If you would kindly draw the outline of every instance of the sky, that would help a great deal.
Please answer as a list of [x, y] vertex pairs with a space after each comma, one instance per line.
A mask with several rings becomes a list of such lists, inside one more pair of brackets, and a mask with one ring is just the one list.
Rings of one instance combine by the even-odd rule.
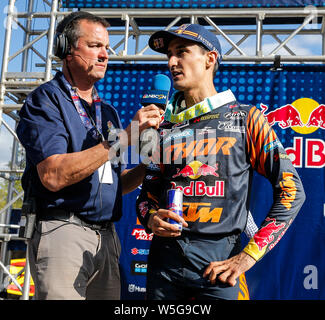
[[[0, 168], [8, 168], [8, 163], [11, 159], [11, 154], [13, 141], [13, 137], [6, 128], [5, 128], [3, 124], [0, 128]], [[9, 0], [0, 0], [0, 68], [2, 71], [2, 64], [5, 35], [6, 11]], [[19, 11], [25, 11], [26, 0], [16, 0], [16, 6], [19, 7]], [[3, 115], [4, 121], [9, 124], [11, 128], [14, 128], [15, 123], [9, 116]], [[19, 43], [17, 40], [17, 46]], [[20, 44], [22, 43], [20, 40]]]
[[[0, 169], [6, 168], [8, 167], [8, 163], [11, 159], [12, 147], [13, 141], [13, 137], [11, 133], [2, 125], [0, 128]], [[7, 12], [8, 0], [0, 0], [0, 69], [2, 70], [4, 42], [5, 40], [5, 32]], [[10, 47], [10, 54], [12, 54], [21, 48], [23, 43], [23, 36], [24, 34], [20, 27], [19, 28], [15, 23], [12, 30], [12, 38], [13, 40]], [[13, 72], [16, 71], [21, 71], [21, 60], [22, 55], [19, 55], [9, 63], [9, 71]], [[23, 12], [27, 11], [28, 5], [28, 0], [16, 0], [15, 6], [16, 6], [18, 12]], [[15, 122], [11, 118], [4, 114], [3, 119], [13, 130], [15, 126]], [[39, 0], [35, 0], [35, 4], [39, 7], [39, 11], [44, 11], [44, 6], [43, 1]], [[46, 45], [45, 40], [37, 45]], [[28, 71], [41, 71], [43, 70], [37, 70], [36, 67], [31, 70]], [[24, 25], [26, 19], [19, 19]], [[49, 25], [45, 18], [44, 21], [45, 25]], [[35, 61], [35, 63], [29, 65], [34, 65], [38, 61]]]
[[[12, 136], [4, 126], [2, 125], [0, 128], [0, 168], [5, 167], [7, 166], [5, 166], [10, 160], [12, 141], [13, 141]], [[5, 12], [5, 8], [7, 4], [7, 0], [0, 0], [0, 53], [1, 57], [0, 62], [0, 69], [2, 69], [2, 62], [4, 42], [5, 32], [5, 27], [4, 27], [6, 16]], [[5, 120], [10, 122], [11, 126], [13, 125], [13, 122], [9, 121], [8, 117], [4, 116]]]
[[[321, 55], [320, 45], [321, 41], [320, 36], [310, 36], [308, 37], [298, 36], [289, 42], [289, 46], [296, 54], [303, 55]], [[10, 162], [13, 137], [3, 125], [0, 128], [0, 168], [6, 168], [9, 161]], [[2, 67], [2, 62], [4, 42], [5, 32], [6, 8], [8, 4], [9, 0], [0, 0], [0, 70]], [[10, 51], [11, 54], [21, 48], [23, 41], [22, 37], [23, 33], [19, 27], [15, 26], [13, 30], [13, 37], [14, 41]], [[245, 52], [254, 54], [255, 50], [255, 38], [250, 38], [239, 47]], [[266, 37], [263, 40], [263, 49], [267, 52], [271, 52], [275, 45], [273, 39]], [[18, 12], [22, 12], [26, 11], [28, 0], [16, 0], [15, 4]], [[10, 65], [9, 71], [20, 71], [21, 54]], [[224, 53], [231, 47], [225, 40], [219, 38]], [[14, 129], [14, 121], [4, 114], [3, 119]], [[39, 0], [35, 0], [35, 2], [39, 7], [39, 11], [44, 11], [44, 6], [43, 1]], [[39, 46], [46, 45], [46, 40], [40, 41]], [[278, 54], [288, 54], [283, 48]], [[33, 70], [28, 71], [42, 71], [33, 66]], [[44, 18], [43, 24], [47, 25], [48, 21]], [[29, 64], [35, 66], [36, 60]], [[232, 37], [234, 41], [238, 40], [240, 38]], [[142, 47], [146, 45], [146, 43], [141, 43]], [[314, 26], [310, 25], [306, 28], [311, 28]]]

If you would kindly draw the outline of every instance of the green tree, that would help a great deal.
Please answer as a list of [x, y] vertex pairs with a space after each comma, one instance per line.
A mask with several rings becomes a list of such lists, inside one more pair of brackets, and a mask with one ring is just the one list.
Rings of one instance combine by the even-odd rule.
[[[2, 175], [0, 178], [0, 210], [7, 204], [8, 200], [8, 192], [9, 182], [12, 181], [14, 182], [13, 186], [13, 190], [12, 199], [22, 191], [21, 181], [22, 173], [13, 173], [9, 174], [7, 173]], [[14, 169], [23, 170], [25, 167], [25, 152], [22, 146], [20, 144], [17, 149], [16, 165], [12, 166], [11, 160], [8, 164], [8, 167], [14, 170]], [[22, 199], [18, 199], [12, 206], [13, 209], [20, 209], [22, 206]]]
[[[7, 204], [9, 180], [8, 179], [0, 178], [0, 210]], [[15, 174], [14, 188], [13, 197], [14, 197], [22, 191], [21, 180], [21, 174]], [[21, 208], [22, 206], [22, 199], [18, 199], [12, 206], [12, 208], [17, 209]]]

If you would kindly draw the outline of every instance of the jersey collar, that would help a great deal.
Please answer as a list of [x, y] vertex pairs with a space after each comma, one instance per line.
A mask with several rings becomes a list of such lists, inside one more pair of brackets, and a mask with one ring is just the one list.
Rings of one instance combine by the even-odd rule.
[[234, 95], [229, 88], [228, 90], [218, 93], [213, 96], [206, 98], [202, 101], [185, 110], [178, 113], [174, 113], [178, 106], [184, 98], [183, 92], [179, 91], [175, 91], [172, 96], [166, 107], [166, 111], [164, 117], [165, 120], [174, 123], [180, 123], [184, 121], [192, 119], [207, 113], [213, 110], [222, 106], [230, 103], [236, 101], [236, 99]]

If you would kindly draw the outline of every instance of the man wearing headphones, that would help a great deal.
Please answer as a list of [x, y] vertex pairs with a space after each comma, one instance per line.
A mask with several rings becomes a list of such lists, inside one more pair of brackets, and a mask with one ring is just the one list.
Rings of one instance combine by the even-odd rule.
[[[26, 151], [26, 167], [22, 180], [25, 196], [36, 201], [36, 227], [28, 243], [31, 272], [35, 285], [35, 299], [120, 299], [119, 253], [121, 248], [113, 223], [121, 218], [122, 210], [122, 194], [132, 191], [142, 182], [145, 167], [141, 164], [131, 170], [127, 170], [123, 161], [123, 153], [118, 151], [123, 147], [127, 147], [131, 142], [131, 125], [123, 131], [118, 114], [114, 108], [100, 99], [94, 86], [96, 82], [104, 77], [108, 61], [109, 36], [107, 30], [109, 25], [106, 20], [85, 12], [74, 12], [66, 17], [58, 24], [53, 53], [64, 61], [62, 72], [58, 72], [52, 80], [40, 86], [28, 96], [20, 112], [20, 120], [17, 130], [17, 134]], [[133, 120], [139, 123], [139, 132], [149, 127], [159, 128], [161, 111], [155, 105], [150, 105], [138, 110]]]

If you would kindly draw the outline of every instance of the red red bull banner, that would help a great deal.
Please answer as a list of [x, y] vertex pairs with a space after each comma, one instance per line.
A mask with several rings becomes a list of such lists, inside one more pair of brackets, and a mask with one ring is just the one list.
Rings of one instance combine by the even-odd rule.
[[[214, 82], [218, 92], [231, 89], [239, 102], [256, 105], [262, 112], [277, 134], [279, 139], [285, 148], [288, 156], [296, 168], [302, 180], [307, 198], [301, 210], [277, 245], [247, 272], [244, 283], [248, 285], [243, 290], [242, 295], [254, 300], [274, 300], [325, 299], [325, 175], [325, 65], [295, 65], [283, 66], [283, 71], [271, 71], [272, 65], [221, 65]], [[123, 198], [123, 217], [116, 225], [122, 244], [121, 266], [122, 278], [122, 299], [145, 299], [146, 263], [152, 235], [146, 233], [144, 229], [137, 221], [135, 210], [135, 201], [139, 191], [135, 191]], [[111, 65], [104, 79], [99, 82], [97, 87], [100, 94], [117, 108], [124, 126], [130, 122], [133, 113], [140, 107], [141, 91], [137, 84], [144, 88], [149, 87], [153, 75], [160, 73], [170, 75], [165, 65], [136, 64], [138, 65]], [[223, 180], [217, 180], [216, 184], [208, 187], [194, 179], [199, 175], [213, 175], [218, 177], [218, 166], [202, 166], [194, 161], [175, 174], [194, 178], [193, 182], [183, 187], [184, 193], [195, 194], [209, 194], [221, 197], [225, 196]], [[252, 186], [251, 209], [255, 222], [259, 227], [272, 203], [272, 189], [270, 183], [261, 176], [256, 175]], [[197, 203], [191, 206], [184, 203], [185, 208], [193, 220], [197, 219], [199, 210], [204, 210], [206, 219], [211, 219], [213, 210], [221, 209], [210, 207], [208, 203]], [[274, 232], [283, 232], [283, 226], [270, 220], [269, 224], [260, 231], [271, 239]], [[259, 234], [255, 234], [256, 241], [262, 249], [264, 243], [258, 241]], [[242, 240], [243, 248], [249, 240], [244, 234]], [[199, 148], [193, 145], [191, 152], [199, 152]], [[225, 141], [223, 145], [231, 145], [231, 141]], [[176, 153], [183, 157], [181, 149]], [[225, 152], [224, 148], [217, 152]], [[219, 217], [214, 212], [213, 217]]]

